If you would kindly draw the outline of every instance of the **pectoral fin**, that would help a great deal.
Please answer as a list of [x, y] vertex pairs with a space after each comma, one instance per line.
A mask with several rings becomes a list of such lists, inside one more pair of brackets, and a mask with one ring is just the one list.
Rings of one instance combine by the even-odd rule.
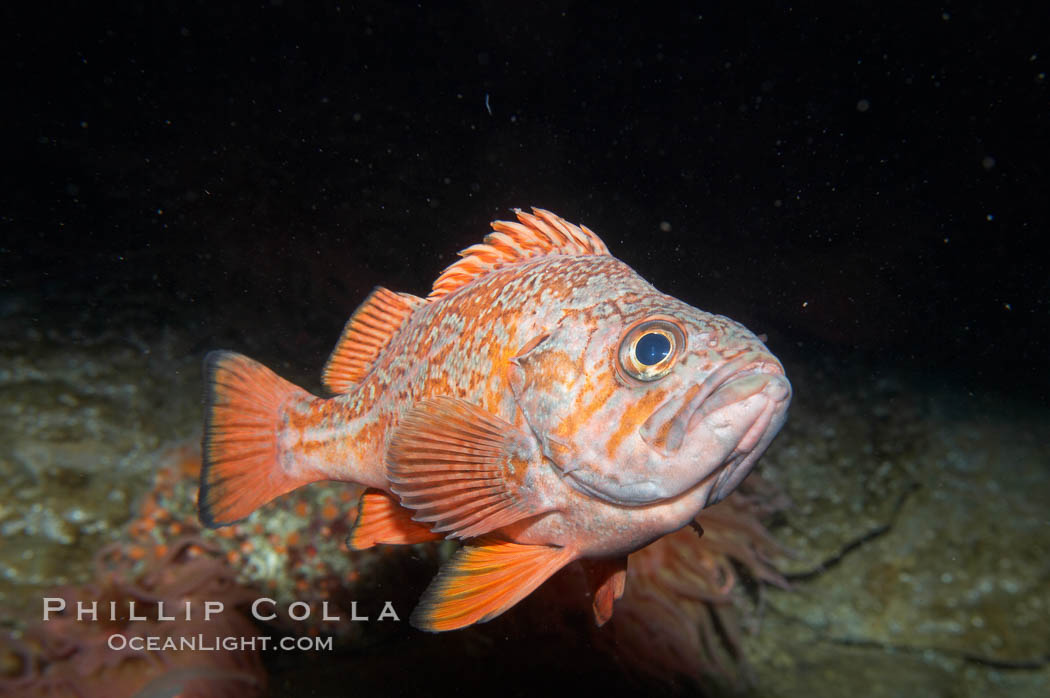
[[622, 597], [625, 589], [627, 568], [627, 556], [618, 559], [584, 560], [584, 569], [589, 583], [593, 590], [593, 602], [592, 607], [597, 625], [600, 627], [610, 620], [613, 614], [615, 601]]
[[437, 397], [420, 401], [402, 418], [393, 435], [387, 453], [388, 478], [402, 505], [415, 511], [413, 521], [427, 523], [434, 532], [447, 533], [449, 538], [467, 538], [486, 534], [525, 517], [543, 513], [540, 497], [526, 485], [528, 468], [542, 459], [534, 437], [480, 408], [457, 398]]
[[412, 512], [400, 505], [392, 495], [377, 489], [368, 489], [362, 494], [358, 507], [358, 517], [347, 539], [347, 546], [353, 550], [363, 550], [378, 544], [412, 544], [442, 539], [442, 534], [432, 532], [428, 526], [412, 521]]
[[575, 558], [576, 554], [572, 549], [538, 545], [525, 545], [491, 539], [482, 539], [481, 544], [464, 546], [446, 563], [424, 593], [410, 620], [415, 627], [432, 632], [448, 631], [491, 620], [519, 602], [552, 575]]

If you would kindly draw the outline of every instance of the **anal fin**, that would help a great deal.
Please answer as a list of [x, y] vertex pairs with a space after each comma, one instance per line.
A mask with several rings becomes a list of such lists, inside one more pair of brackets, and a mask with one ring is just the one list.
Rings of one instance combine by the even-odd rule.
[[389, 494], [380, 490], [370, 488], [362, 494], [358, 508], [358, 517], [347, 539], [347, 546], [353, 550], [363, 550], [378, 544], [395, 544], [402, 545], [426, 542], [443, 538], [441, 534], [432, 532], [428, 526], [412, 521], [412, 512], [402, 506]]
[[510, 608], [533, 591], [552, 575], [575, 558], [577, 554], [572, 549], [541, 545], [526, 545], [492, 539], [482, 539], [479, 545], [465, 545], [444, 565], [423, 595], [410, 620], [415, 627], [432, 632], [447, 631], [490, 620]]

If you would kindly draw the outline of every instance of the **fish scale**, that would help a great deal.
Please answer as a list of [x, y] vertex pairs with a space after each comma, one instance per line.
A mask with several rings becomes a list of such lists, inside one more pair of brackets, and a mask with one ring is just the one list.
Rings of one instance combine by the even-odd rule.
[[[594, 233], [539, 208], [517, 213], [517, 222], [497, 221], [483, 243], [466, 249], [439, 277], [426, 300], [377, 288], [351, 317], [324, 370], [324, 386], [336, 395], [327, 399], [308, 394], [247, 357], [226, 350], [206, 357], [207, 391], [200, 515], [208, 526], [232, 524], [283, 493], [319, 480], [340, 480], [366, 486], [349, 542], [354, 549], [448, 538], [464, 542], [427, 589], [411, 619], [419, 628], [439, 632], [489, 620], [515, 604], [560, 568], [577, 559], [602, 559], [592, 592], [595, 620], [606, 622], [623, 590], [627, 554], [691, 522], [702, 508], [724, 497], [743, 479], [783, 425], [792, 392], [782, 366], [755, 335], [728, 318], [707, 313], [657, 291], [609, 251]], [[639, 356], [637, 342], [652, 335], [648, 351]]]

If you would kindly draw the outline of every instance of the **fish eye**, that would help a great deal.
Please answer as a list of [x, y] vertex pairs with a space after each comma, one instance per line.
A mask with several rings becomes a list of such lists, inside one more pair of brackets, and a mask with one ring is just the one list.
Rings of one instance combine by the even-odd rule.
[[628, 329], [620, 343], [619, 354], [619, 369], [632, 378], [648, 382], [662, 378], [670, 372], [684, 347], [684, 333], [677, 323], [663, 319], [650, 319], [634, 325]]
[[642, 335], [635, 344], [635, 356], [641, 364], [648, 366], [656, 365], [670, 354], [672, 347], [672, 340], [662, 333], [653, 331]]

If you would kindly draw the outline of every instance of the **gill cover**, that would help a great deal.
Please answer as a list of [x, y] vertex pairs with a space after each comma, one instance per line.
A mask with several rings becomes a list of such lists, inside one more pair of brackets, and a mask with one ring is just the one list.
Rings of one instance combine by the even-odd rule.
[[[569, 316], [550, 332], [528, 342], [511, 361], [508, 371], [511, 388], [519, 409], [541, 445], [543, 455], [555, 465], [571, 486], [587, 496], [623, 506], [640, 506], [673, 496], [674, 477], [668, 482], [662, 456], [642, 441], [638, 428], [667, 398], [666, 382], [682, 354], [686, 338], [676, 322], [663, 316], [625, 326], [614, 322], [588, 325]], [[648, 334], [654, 346], [644, 347]]]

